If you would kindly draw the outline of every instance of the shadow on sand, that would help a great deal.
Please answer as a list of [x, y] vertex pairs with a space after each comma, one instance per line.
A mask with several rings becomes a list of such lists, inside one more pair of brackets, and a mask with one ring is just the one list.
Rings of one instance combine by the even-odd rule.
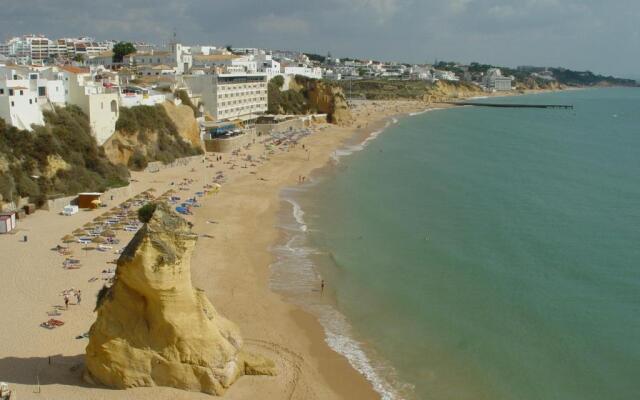
[[48, 357], [34, 357], [28, 358], [8, 357], [0, 359], [0, 380], [15, 384], [32, 385], [36, 391], [38, 384], [42, 386], [56, 384], [85, 387], [87, 388], [96, 387], [87, 383], [82, 379], [82, 375], [84, 368], [84, 355], [69, 356], [55, 355]]

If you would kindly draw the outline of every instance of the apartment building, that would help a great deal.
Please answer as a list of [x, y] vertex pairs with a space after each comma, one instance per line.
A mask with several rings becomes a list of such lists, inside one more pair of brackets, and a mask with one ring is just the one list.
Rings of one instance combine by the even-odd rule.
[[483, 78], [483, 84], [487, 90], [494, 91], [508, 91], [512, 90], [512, 83], [514, 79], [513, 77], [509, 77], [503, 76], [501, 70], [497, 68], [489, 68]]
[[265, 113], [267, 109], [267, 75], [263, 73], [254, 73], [239, 72], [235, 73], [222, 73], [213, 75], [183, 75], [183, 82], [197, 102], [201, 104], [205, 112], [212, 116], [215, 121], [229, 121], [255, 118], [257, 114]]
[[18, 64], [30, 65], [43, 65], [49, 63], [56, 58], [72, 58], [79, 55], [87, 58], [105, 51], [112, 49], [114, 42], [99, 42], [87, 37], [79, 38], [66, 38], [53, 40], [41, 35], [24, 35], [26, 36], [14, 37], [5, 43], [0, 45], [0, 54], [13, 58]]

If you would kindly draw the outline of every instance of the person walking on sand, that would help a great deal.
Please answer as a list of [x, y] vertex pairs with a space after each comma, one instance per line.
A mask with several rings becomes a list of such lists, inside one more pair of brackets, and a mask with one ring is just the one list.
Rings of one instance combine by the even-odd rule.
[[76, 303], [79, 304], [81, 303], [81, 291], [79, 290], [75, 293], [76, 299]]
[[321, 280], [321, 296], [323, 293], [325, 285], [325, 281], [323, 280]]
[[69, 302], [69, 298], [68, 294], [65, 293], [64, 296], [65, 309], [69, 310], [68, 309]]

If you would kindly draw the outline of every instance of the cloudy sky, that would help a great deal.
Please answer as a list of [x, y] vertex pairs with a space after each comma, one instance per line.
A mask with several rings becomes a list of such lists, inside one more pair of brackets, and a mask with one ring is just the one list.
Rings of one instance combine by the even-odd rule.
[[41, 33], [54, 37], [89, 35], [100, 39], [166, 41], [175, 28], [182, 42], [194, 44], [210, 44], [304, 50], [324, 54], [330, 51], [333, 55], [413, 62], [431, 62], [438, 60], [474, 61], [511, 66], [524, 65], [564, 66], [577, 69], [589, 69], [595, 72], [627, 76], [640, 76], [640, 0], [305, 0], [19, 0], [0, 0], [0, 40], [18, 34]]

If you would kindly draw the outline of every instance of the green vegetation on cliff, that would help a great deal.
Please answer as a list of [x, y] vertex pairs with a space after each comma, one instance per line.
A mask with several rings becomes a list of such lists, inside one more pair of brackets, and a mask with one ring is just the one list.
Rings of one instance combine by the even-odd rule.
[[29, 197], [31, 201], [40, 205], [49, 197], [74, 194], [84, 191], [103, 191], [110, 187], [127, 185], [129, 173], [125, 167], [112, 164], [106, 157], [102, 148], [98, 146], [91, 132], [87, 116], [77, 106], [69, 106], [65, 108], [56, 108], [54, 112], [44, 112], [46, 126], [36, 126], [33, 132], [21, 130], [8, 125], [0, 118], [0, 193], [5, 201], [12, 201], [20, 197]]
[[337, 81], [342, 88], [350, 97], [371, 100], [411, 99], [422, 99], [426, 91], [432, 88], [433, 85], [429, 82], [422, 80], [399, 80], [377, 79], [365, 79], [363, 80], [345, 80]]
[[121, 108], [119, 118], [116, 124], [117, 133], [135, 141], [136, 145], [128, 164], [130, 168], [138, 170], [145, 168], [149, 161], [160, 161], [164, 163], [170, 163], [178, 158], [202, 154], [202, 149], [195, 147], [181, 137], [176, 126], [161, 105], [154, 106], [138, 106], [130, 108]]
[[309, 106], [307, 100], [302, 92], [297, 90], [282, 90], [284, 83], [284, 78], [281, 76], [277, 76], [268, 81], [268, 113], [273, 114], [305, 114], [310, 112]]

